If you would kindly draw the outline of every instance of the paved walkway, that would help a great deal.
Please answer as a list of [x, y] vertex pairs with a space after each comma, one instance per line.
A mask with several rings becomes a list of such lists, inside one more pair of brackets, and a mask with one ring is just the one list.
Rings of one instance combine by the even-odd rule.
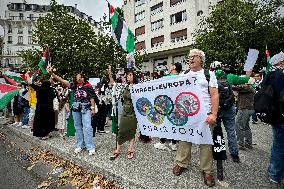
[[[126, 155], [127, 146], [124, 146], [123, 153], [114, 161], [109, 160], [112, 150], [115, 146], [115, 137], [110, 134], [99, 135], [95, 138], [97, 153], [94, 157], [88, 156], [87, 152], [77, 155], [73, 154], [74, 145], [75, 141], [74, 137], [63, 139], [59, 137], [54, 137], [47, 141], [42, 141], [32, 136], [28, 130], [6, 126], [9, 129], [15, 132], [18, 136], [26, 139], [41, 147], [69, 160], [75, 161], [78, 164], [88, 168], [101, 175], [125, 188], [170, 189], [205, 188], [198, 166], [199, 160], [199, 153], [196, 145], [193, 146], [192, 153], [192, 162], [188, 170], [178, 177], [172, 175], [172, 168], [174, 164], [175, 152], [156, 150], [153, 146], [158, 140], [156, 139], [149, 144], [136, 143], [136, 152], [133, 160], [127, 160]], [[256, 144], [253, 150], [240, 151], [240, 156], [242, 163], [238, 164], [233, 162], [230, 158], [224, 163], [225, 170], [225, 181], [227, 186], [219, 183], [213, 188], [256, 189], [276, 189], [284, 188], [284, 185], [278, 185], [272, 184], [268, 181], [266, 172], [269, 161], [271, 141], [271, 126], [261, 124], [251, 125], [253, 135], [253, 139]]]

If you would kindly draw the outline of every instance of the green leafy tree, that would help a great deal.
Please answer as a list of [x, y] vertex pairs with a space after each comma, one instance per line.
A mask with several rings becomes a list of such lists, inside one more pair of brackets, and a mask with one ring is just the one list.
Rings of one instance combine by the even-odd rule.
[[266, 45], [272, 54], [278, 53], [283, 48], [284, 30], [284, 18], [279, 15], [278, 8], [284, 5], [283, 0], [259, 0], [253, 1], [231, 0], [225, 0], [223, 3], [213, 7], [213, 10], [209, 16], [201, 21], [199, 29], [195, 34], [195, 42], [192, 46], [192, 48], [199, 48], [206, 52], [206, 62], [207, 66], [215, 60], [223, 62], [227, 68], [234, 70], [239, 74], [242, 70], [249, 48], [259, 49], [260, 53], [256, 68], [259, 69], [266, 65], [265, 52]]
[[[106, 70], [109, 64], [110, 65], [115, 68], [117, 64], [126, 65], [126, 52], [118, 45], [115, 42], [109, 35], [96, 35], [91, 26], [84, 20], [75, 18], [75, 16], [67, 12], [65, 7], [57, 4], [55, 0], [51, 0], [51, 6], [48, 14], [44, 17], [39, 18], [36, 24], [36, 30], [34, 34], [34, 38], [42, 48], [47, 44], [48, 44], [51, 57], [51, 61], [58, 73], [67, 78], [71, 78], [76, 73], [83, 71], [90, 77], [102, 77], [106, 75]], [[28, 51], [21, 55], [29, 64], [34, 65], [32, 60], [35, 59], [36, 54]]]

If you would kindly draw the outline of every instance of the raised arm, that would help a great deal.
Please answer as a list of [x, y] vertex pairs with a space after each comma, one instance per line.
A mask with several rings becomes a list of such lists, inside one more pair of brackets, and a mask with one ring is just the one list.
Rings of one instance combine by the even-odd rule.
[[57, 76], [57, 75], [53, 73], [53, 66], [51, 66], [50, 62], [47, 67], [47, 70], [51, 77], [52, 77], [58, 81], [62, 84], [69, 87], [69, 82], [65, 80], [59, 76]]
[[26, 74], [26, 80], [29, 85], [33, 84], [32, 83], [32, 81], [30, 77], [28, 71]]

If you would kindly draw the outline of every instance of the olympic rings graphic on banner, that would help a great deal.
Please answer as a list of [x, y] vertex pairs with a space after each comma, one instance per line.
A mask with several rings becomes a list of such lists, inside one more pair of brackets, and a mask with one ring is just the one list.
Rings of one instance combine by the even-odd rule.
[[163, 115], [169, 115], [172, 111], [174, 107], [173, 106], [173, 102], [171, 98], [166, 95], [160, 95], [155, 98], [154, 103], [155, 106], [154, 106], [159, 113]]
[[148, 121], [156, 125], [161, 125], [164, 121], [165, 116], [159, 113], [156, 108], [152, 108], [151, 110], [150, 108], [150, 111], [147, 115], [147, 117]]
[[[180, 113], [177, 108], [176, 106], [173, 111], [167, 116], [168, 120], [174, 125], [179, 126], [184, 126], [188, 121], [188, 117], [181, 114]], [[184, 107], [180, 107], [184, 110], [182, 111], [186, 111]]]
[[176, 98], [176, 102], [175, 100], [176, 107], [179, 112], [180, 113], [185, 116], [193, 116], [197, 114], [199, 112], [200, 108], [200, 101], [196, 94], [195, 94], [191, 92], [181, 92]]
[[146, 98], [142, 97], [143, 98], [139, 98], [136, 103], [136, 106], [138, 111], [141, 115], [145, 116], [149, 113], [152, 108], [152, 105], [150, 101]]

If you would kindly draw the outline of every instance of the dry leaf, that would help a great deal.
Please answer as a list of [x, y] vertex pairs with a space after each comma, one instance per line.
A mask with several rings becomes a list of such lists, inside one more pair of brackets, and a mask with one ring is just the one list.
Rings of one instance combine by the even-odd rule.
[[65, 171], [61, 173], [60, 174], [58, 177], [59, 178], [64, 178], [69, 176], [69, 172], [67, 171]]
[[36, 165], [34, 164], [27, 168], [27, 170], [29, 171], [33, 170], [31, 169]]
[[43, 181], [40, 185], [39, 184], [37, 188], [40, 189], [46, 189], [51, 185], [51, 181]]

